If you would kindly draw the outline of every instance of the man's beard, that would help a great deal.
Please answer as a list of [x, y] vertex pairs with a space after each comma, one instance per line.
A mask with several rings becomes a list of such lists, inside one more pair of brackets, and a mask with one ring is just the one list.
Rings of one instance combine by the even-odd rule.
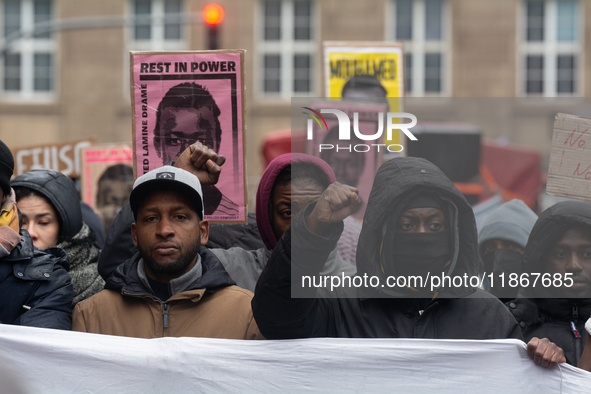
[[180, 254], [177, 260], [171, 263], [164, 265], [160, 265], [153, 257], [149, 249], [145, 248], [138, 242], [138, 248], [146, 266], [149, 268], [152, 273], [158, 276], [163, 275], [175, 277], [179, 277], [184, 274], [189, 266], [197, 256], [200, 247], [199, 242], [197, 242], [184, 252], [184, 249], [180, 249]]

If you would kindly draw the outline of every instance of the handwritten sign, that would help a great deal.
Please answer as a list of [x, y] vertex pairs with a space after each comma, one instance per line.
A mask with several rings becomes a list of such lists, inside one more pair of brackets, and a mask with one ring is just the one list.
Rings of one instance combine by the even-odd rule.
[[46, 144], [14, 149], [12, 151], [15, 162], [14, 176], [18, 176], [31, 170], [40, 168], [57, 170], [68, 176], [75, 177], [79, 177], [81, 172], [81, 150], [94, 144], [94, 138], [89, 140], [73, 141], [62, 143]]
[[547, 184], [547, 194], [591, 202], [591, 119], [562, 113], [558, 113], [555, 118]]

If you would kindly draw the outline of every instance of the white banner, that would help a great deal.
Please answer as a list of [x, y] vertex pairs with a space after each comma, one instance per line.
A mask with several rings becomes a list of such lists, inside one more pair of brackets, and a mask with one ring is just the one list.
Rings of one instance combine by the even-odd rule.
[[[139, 339], [5, 325], [0, 325], [0, 354], [23, 382], [32, 394], [167, 393], [323, 393], [469, 393], [582, 393], [591, 391], [591, 373], [564, 364], [553, 370], [536, 366], [527, 355], [524, 342], [516, 340], [497, 340], [479, 341], [457, 340], [383, 339], [317, 339], [270, 341], [252, 341], [186, 338]], [[7, 388], [7, 382], [2, 379], [0, 392]]]

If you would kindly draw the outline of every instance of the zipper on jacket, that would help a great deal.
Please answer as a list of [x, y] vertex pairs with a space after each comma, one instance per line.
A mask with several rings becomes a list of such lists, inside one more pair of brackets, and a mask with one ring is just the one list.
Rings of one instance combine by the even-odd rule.
[[163, 328], [166, 329], [168, 328], [169, 305], [165, 303], [163, 303]]
[[578, 306], [577, 305], [573, 305], [572, 310], [572, 316], [574, 320], [577, 320], [579, 316], [578, 310]]
[[159, 302], [163, 305], [163, 327], [164, 329], [168, 328], [169, 305], [165, 303], [164, 303], [153, 295], [148, 293], [136, 292], [129, 291], [124, 289], [121, 290], [122, 295], [137, 297], [148, 297], [153, 299]]

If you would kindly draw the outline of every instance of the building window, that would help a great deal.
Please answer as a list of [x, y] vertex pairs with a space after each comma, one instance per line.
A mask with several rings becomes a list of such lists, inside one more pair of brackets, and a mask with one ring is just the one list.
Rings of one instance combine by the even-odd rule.
[[523, 79], [523, 91], [526, 95], [550, 97], [579, 95], [581, 83], [582, 48], [580, 31], [581, 27], [580, 18], [582, 11], [580, 1], [560, 0], [536, 0], [524, 2], [523, 11], [523, 24], [521, 44]]
[[450, 21], [446, 0], [393, 0], [392, 9], [387, 18], [387, 24], [391, 29], [387, 34], [387, 39], [404, 42], [405, 58], [405, 88], [406, 94], [414, 96], [433, 95], [450, 95], [450, 54], [449, 35]]
[[55, 75], [54, 60], [56, 45], [54, 35], [47, 24], [53, 17], [53, 3], [49, 0], [2, 0], [2, 7], [3, 38], [9, 47], [2, 60], [2, 87], [3, 97], [10, 100], [40, 100], [52, 99], [54, 95]]
[[260, 3], [259, 17], [261, 21], [259, 30], [257, 34], [257, 44], [258, 60], [262, 67], [257, 68], [261, 73], [258, 79], [259, 90], [264, 97], [280, 97], [287, 100], [293, 96], [308, 95], [314, 91], [313, 71], [316, 59], [314, 55], [317, 49], [315, 38], [317, 34], [314, 27], [315, 19], [314, 5], [313, 1], [301, 0], [288, 1], [264, 0]]
[[183, 0], [131, 0], [128, 4], [128, 13], [134, 16], [135, 20], [133, 25], [126, 29], [127, 44], [124, 48], [123, 81], [123, 93], [125, 97], [129, 98], [129, 51], [141, 51], [164, 50], [174, 51], [188, 49], [188, 40], [189, 32], [187, 15], [184, 11], [185, 4]]
[[135, 17], [135, 22], [131, 32], [131, 41], [129, 50], [178, 50], [186, 49], [187, 46], [185, 38], [186, 34], [183, 22], [183, 1], [179, 0], [133, 0], [131, 3], [131, 11]]

